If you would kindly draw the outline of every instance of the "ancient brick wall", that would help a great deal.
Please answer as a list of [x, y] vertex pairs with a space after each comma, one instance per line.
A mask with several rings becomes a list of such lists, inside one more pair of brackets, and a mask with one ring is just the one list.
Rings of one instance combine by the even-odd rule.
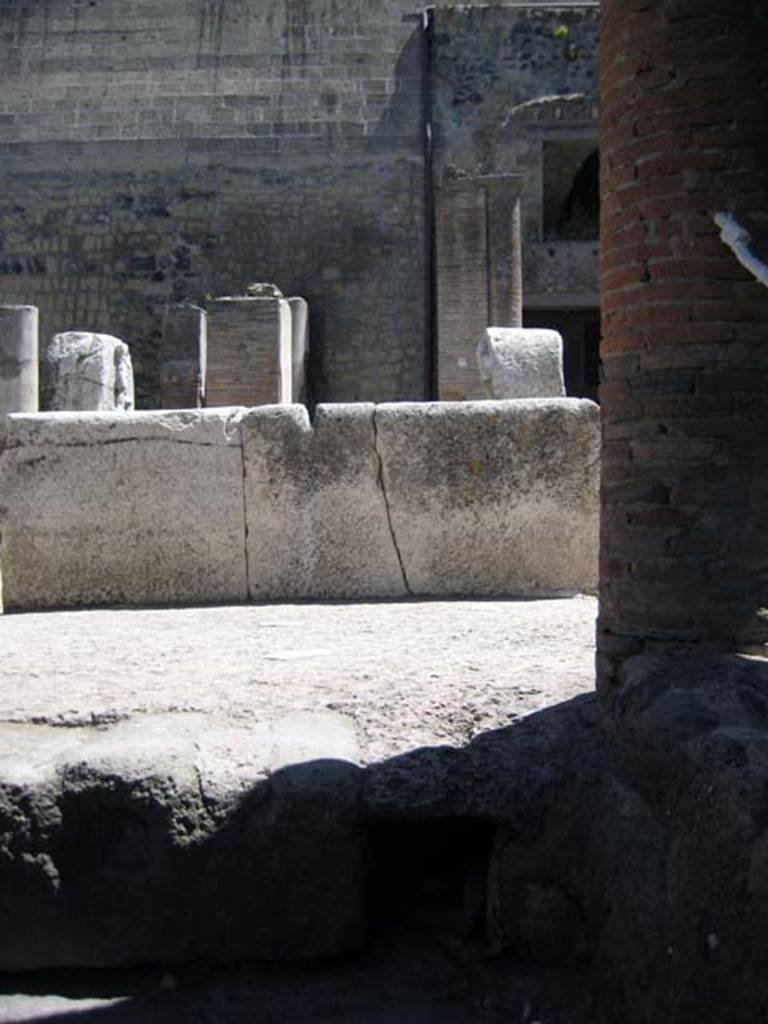
[[56, 331], [77, 327], [112, 332], [130, 342], [136, 364], [139, 396], [150, 405], [158, 393], [156, 360], [161, 308], [168, 302], [238, 292], [251, 280], [275, 280], [285, 292], [309, 298], [317, 395], [332, 399], [422, 397], [425, 330], [423, 234], [422, 31], [420, 22], [402, 19], [417, 8], [405, 0], [345, 0], [173, 0], [41, 0], [36, 4], [0, 2], [0, 156], [4, 173], [0, 211], [0, 300], [39, 304], [43, 340]]
[[725, 211], [751, 232], [756, 249], [768, 236], [768, 49], [768, 8], [741, 0], [686, 0], [664, 5], [608, 0], [602, 13], [602, 214], [601, 261], [604, 383], [601, 390], [604, 428], [599, 663], [603, 684], [609, 684], [622, 657], [643, 650], [763, 650], [768, 636], [768, 474], [764, 471], [768, 431], [768, 293], [719, 236], [715, 214]]
[[559, 231], [560, 207], [565, 205], [579, 167], [597, 148], [597, 77], [598, 5], [586, 3], [575, 6], [462, 6], [439, 8], [434, 13], [430, 91], [433, 116], [438, 357], [441, 398], [452, 399], [486, 396], [474, 360], [473, 343], [488, 323], [498, 323], [491, 295], [495, 278], [508, 272], [509, 247], [493, 245], [492, 231], [512, 233], [509, 225], [500, 222], [499, 209], [504, 190], [513, 191], [522, 185], [521, 208], [524, 304], [529, 308], [597, 307], [597, 188], [593, 221], [579, 233]]

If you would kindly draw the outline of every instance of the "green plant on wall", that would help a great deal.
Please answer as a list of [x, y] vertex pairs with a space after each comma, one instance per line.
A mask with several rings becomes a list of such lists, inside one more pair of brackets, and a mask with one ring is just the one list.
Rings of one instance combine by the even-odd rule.
[[567, 25], [560, 23], [553, 29], [552, 38], [564, 43], [563, 53], [564, 57], [567, 61], [574, 61], [578, 56], [578, 50], [575, 44], [569, 39], [570, 35], [570, 31]]

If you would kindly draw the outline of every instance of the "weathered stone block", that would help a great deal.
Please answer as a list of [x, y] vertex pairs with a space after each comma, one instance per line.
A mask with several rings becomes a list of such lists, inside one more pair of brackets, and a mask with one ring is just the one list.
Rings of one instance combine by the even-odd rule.
[[477, 343], [477, 358], [481, 375], [491, 397], [501, 399], [564, 397], [565, 391], [563, 370], [562, 339], [557, 331], [542, 329], [488, 327]]
[[355, 728], [346, 717], [328, 713], [291, 714], [241, 725], [188, 713], [141, 716], [103, 728], [77, 727], [64, 730], [44, 725], [0, 723], [0, 970], [119, 965], [199, 959], [288, 958], [337, 955], [360, 946], [365, 936], [366, 859], [360, 819], [360, 775]]
[[55, 335], [45, 352], [43, 363], [44, 393], [44, 407], [51, 411], [96, 411], [129, 410], [134, 408], [134, 386], [132, 365], [128, 346], [118, 338], [104, 334], [74, 331]]
[[390, 526], [386, 502], [381, 483], [372, 404], [318, 406], [313, 425], [304, 406], [250, 410], [242, 421], [245, 466], [250, 595], [259, 599], [307, 597], [332, 597], [336, 598], [402, 596], [406, 590]]
[[115, 603], [167, 603], [245, 599], [246, 593], [244, 518], [242, 504], [242, 455], [237, 427], [238, 409], [205, 412], [48, 414], [10, 416], [4, 421], [0, 438], [0, 494], [2, 498], [2, 564], [5, 602], [8, 609]]
[[543, 595], [595, 590], [597, 579], [600, 435], [598, 406], [584, 399], [532, 399], [506, 402], [387, 404], [376, 408], [377, 439], [391, 521], [409, 588], [414, 594]]
[[21, 305], [0, 305], [0, 414], [18, 412], [37, 412], [38, 406], [38, 307]]

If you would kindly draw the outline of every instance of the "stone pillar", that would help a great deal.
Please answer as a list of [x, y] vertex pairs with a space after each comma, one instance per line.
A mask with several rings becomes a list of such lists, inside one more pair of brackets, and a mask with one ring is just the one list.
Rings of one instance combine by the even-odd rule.
[[292, 388], [291, 401], [295, 403], [306, 403], [306, 364], [309, 347], [308, 314], [308, 305], [305, 299], [300, 297], [290, 297], [286, 300], [289, 304], [291, 315], [292, 359]]
[[292, 385], [292, 334], [290, 305], [274, 285], [251, 285], [248, 295], [224, 297], [214, 300], [209, 309], [209, 323], [206, 398], [207, 406], [277, 404], [290, 402]]
[[44, 392], [44, 408], [50, 411], [125, 411], [134, 409], [134, 385], [132, 365], [128, 346], [118, 338], [108, 335], [89, 332], [71, 331], [55, 335], [45, 352], [43, 364]]
[[199, 408], [205, 404], [207, 341], [207, 313], [197, 306], [186, 304], [167, 307], [163, 318], [160, 360], [160, 408]]
[[601, 578], [598, 635], [598, 686], [606, 694], [618, 680], [621, 660], [638, 652], [764, 652], [768, 636], [768, 293], [754, 262], [768, 236], [768, 8], [741, 0], [689, 0], [643, 5], [631, 0], [604, 0], [602, 7], [601, 153], [602, 417], [603, 421]]
[[23, 305], [0, 305], [0, 414], [16, 412], [37, 412], [39, 407], [38, 360], [38, 307]]
[[447, 400], [486, 398], [486, 391], [476, 362], [475, 347], [478, 339], [488, 326], [517, 327], [522, 326], [522, 286], [520, 200], [523, 178], [519, 175], [448, 179], [438, 188], [435, 195], [436, 241], [438, 382], [440, 399]]

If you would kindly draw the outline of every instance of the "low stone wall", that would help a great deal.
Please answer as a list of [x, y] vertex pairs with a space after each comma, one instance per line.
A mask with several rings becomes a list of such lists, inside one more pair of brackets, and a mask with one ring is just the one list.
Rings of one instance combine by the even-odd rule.
[[535, 399], [499, 402], [320, 405], [312, 424], [303, 405], [157, 412], [18, 414], [0, 423], [0, 530], [5, 606], [9, 609], [144, 603], [169, 604], [307, 598], [341, 599], [416, 596], [551, 595], [595, 590], [597, 573], [599, 424], [597, 406], [579, 399]]

